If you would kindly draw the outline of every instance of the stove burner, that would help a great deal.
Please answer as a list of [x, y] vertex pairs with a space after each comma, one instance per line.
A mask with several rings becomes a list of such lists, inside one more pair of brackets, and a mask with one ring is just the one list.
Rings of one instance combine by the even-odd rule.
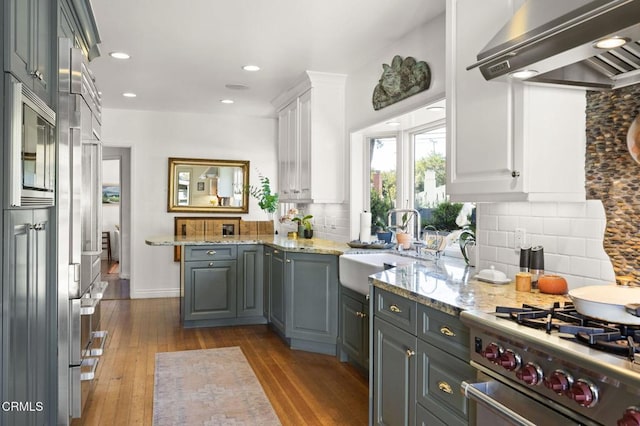
[[545, 329], [548, 334], [553, 331], [574, 336], [574, 340], [588, 345], [593, 348], [610, 352], [628, 357], [630, 361], [634, 361], [635, 353], [640, 353], [640, 327], [621, 324], [611, 324], [579, 314], [571, 302], [560, 305], [557, 301], [552, 307], [546, 309], [525, 304], [521, 308], [497, 307], [496, 312], [500, 317], [514, 320], [525, 326], [541, 329]]

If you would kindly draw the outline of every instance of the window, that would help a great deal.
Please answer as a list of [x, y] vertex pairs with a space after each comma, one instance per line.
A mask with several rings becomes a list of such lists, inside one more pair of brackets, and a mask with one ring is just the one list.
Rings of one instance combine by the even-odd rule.
[[372, 226], [374, 226], [378, 218], [385, 222], [387, 213], [391, 209], [395, 206], [397, 195], [396, 187], [397, 149], [397, 141], [395, 136], [387, 137], [372, 137], [368, 139], [369, 145], [369, 183], [370, 203], [369, 210], [372, 215]]
[[439, 204], [446, 199], [446, 128], [442, 123], [434, 127], [424, 129], [411, 134], [412, 147], [413, 175], [413, 192], [414, 208], [432, 208]]

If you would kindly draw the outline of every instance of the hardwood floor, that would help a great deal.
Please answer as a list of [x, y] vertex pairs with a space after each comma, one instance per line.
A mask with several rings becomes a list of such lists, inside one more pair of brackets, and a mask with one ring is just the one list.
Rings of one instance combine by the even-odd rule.
[[155, 354], [161, 352], [236, 346], [240, 347], [254, 370], [283, 425], [367, 425], [368, 416], [368, 387], [366, 378], [348, 364], [340, 363], [335, 357], [290, 350], [277, 335], [264, 325], [191, 329], [182, 329], [179, 320], [179, 298], [163, 299], [102, 300], [102, 328], [108, 330], [110, 335], [98, 369], [93, 391], [88, 400], [82, 419], [74, 421], [72, 425], [152, 425]]

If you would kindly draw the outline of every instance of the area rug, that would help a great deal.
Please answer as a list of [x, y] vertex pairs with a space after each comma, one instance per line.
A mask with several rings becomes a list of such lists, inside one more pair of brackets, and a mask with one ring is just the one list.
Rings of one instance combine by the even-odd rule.
[[153, 415], [153, 426], [181, 425], [280, 425], [278, 418], [246, 358], [239, 347], [229, 347], [212, 349], [157, 353], [155, 361], [155, 373]]

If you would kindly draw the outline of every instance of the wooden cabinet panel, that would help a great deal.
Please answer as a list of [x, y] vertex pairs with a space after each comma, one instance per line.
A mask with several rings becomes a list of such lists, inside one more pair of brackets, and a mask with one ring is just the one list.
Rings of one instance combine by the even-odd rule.
[[347, 288], [341, 287], [340, 300], [340, 327], [339, 336], [340, 348], [343, 353], [349, 356], [350, 360], [367, 371], [369, 367], [369, 324], [370, 320], [369, 311], [369, 304], [364, 295], [354, 292]]
[[242, 245], [238, 247], [237, 299], [237, 317], [258, 316], [263, 316], [263, 245]]
[[270, 310], [270, 317], [272, 325], [283, 335], [285, 334], [286, 314], [285, 273], [285, 253], [279, 250], [274, 250], [271, 257]]
[[194, 320], [236, 318], [236, 260], [226, 261], [207, 261], [185, 262], [185, 277], [184, 300], [185, 304], [184, 319], [190, 321]]

